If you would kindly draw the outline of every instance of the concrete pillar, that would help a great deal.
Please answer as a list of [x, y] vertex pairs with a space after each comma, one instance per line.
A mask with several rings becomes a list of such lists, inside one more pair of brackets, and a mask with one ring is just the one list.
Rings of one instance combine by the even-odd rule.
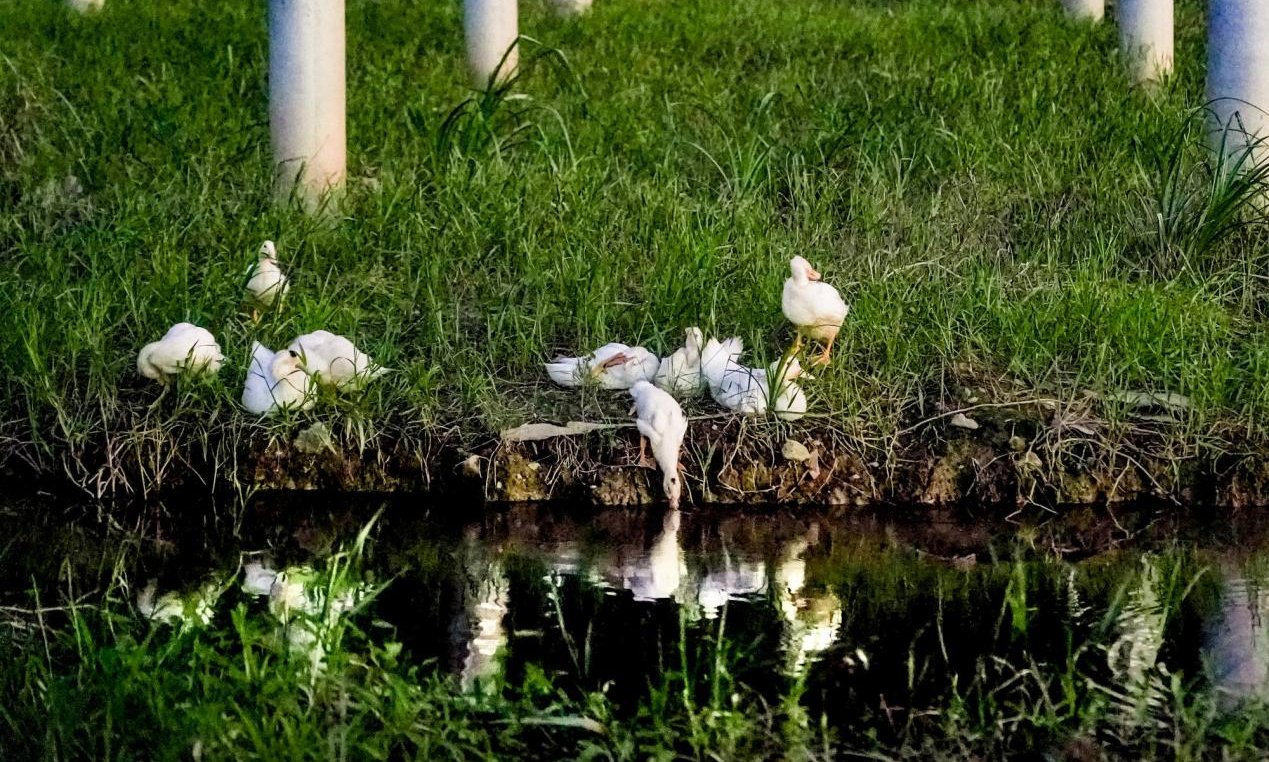
[[1236, 572], [1226, 571], [1220, 613], [1208, 626], [1205, 648], [1213, 685], [1225, 700], [1232, 703], [1269, 698], [1269, 629], [1269, 593], [1256, 581], [1240, 577]]
[[498, 72], [498, 83], [504, 82], [514, 74], [518, 63], [518, 0], [464, 0], [464, 28], [470, 72], [474, 86], [482, 90], [488, 85], [494, 72]]
[[1173, 65], [1174, 39], [1173, 0], [1118, 0], [1117, 11], [1121, 51], [1128, 62], [1130, 75], [1135, 83], [1147, 83], [1159, 81], [1171, 73]]
[[269, 0], [269, 112], [274, 161], [274, 187], [276, 196], [283, 201], [294, 191], [310, 209], [315, 209], [327, 193], [342, 188], [346, 172], [346, 109], [344, 0]]
[[[1265, 118], [1269, 106], [1269, 0], [1210, 0], [1208, 4], [1208, 60], [1207, 97], [1214, 114], [1217, 141], [1221, 140], [1220, 131], [1229, 128], [1227, 148], [1237, 152], [1256, 136], [1265, 136], [1269, 121]], [[1258, 159], [1265, 160], [1267, 152], [1262, 149], [1256, 152]]]
[[1103, 20], [1105, 0], [1061, 0], [1068, 16], [1076, 19], [1097, 22]]

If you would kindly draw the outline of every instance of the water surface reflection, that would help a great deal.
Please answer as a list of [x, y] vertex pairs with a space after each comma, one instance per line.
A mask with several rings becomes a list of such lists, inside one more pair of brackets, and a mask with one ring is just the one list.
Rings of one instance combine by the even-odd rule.
[[[9, 539], [0, 574], [0, 596], [18, 598], [34, 584], [61, 589], [71, 580], [82, 598], [124, 576], [138, 616], [188, 628], [228, 621], [234, 600], [268, 600], [251, 609], [272, 616], [289, 643], [321, 668], [325, 628], [342, 621], [372, 622], [418, 663], [435, 662], [470, 691], [485, 683], [513, 683], [538, 670], [584, 689], [606, 689], [618, 702], [653, 688], [671, 668], [703, 675], [724, 653], [736, 679], [774, 694], [796, 681], [836, 722], [865, 724], [882, 711], [888, 720], [945, 700], [948, 686], [1011, 680], [1036, 665], [1077, 669], [1132, 723], [1147, 721], [1166, 699], [1170, 674], [1210, 683], [1235, 701], [1269, 698], [1268, 557], [1259, 524], [1193, 529], [1165, 523], [1141, 533], [1132, 547], [1087, 539], [1104, 530], [1028, 529], [1029, 544], [1018, 543], [1016, 527], [966, 523], [776, 509], [752, 515], [612, 510], [598, 513], [529, 505], [495, 510], [464, 523], [448, 511], [390, 504], [370, 533], [364, 554], [346, 552], [375, 508], [265, 503], [232, 521], [147, 512], [127, 531], [95, 523], [13, 508], [0, 522]], [[353, 576], [335, 586], [325, 568], [341, 546], [338, 568]]]

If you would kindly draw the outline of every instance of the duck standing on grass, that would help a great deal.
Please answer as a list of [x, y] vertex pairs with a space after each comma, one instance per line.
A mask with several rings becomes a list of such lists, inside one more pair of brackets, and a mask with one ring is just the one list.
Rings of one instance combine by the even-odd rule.
[[281, 303], [289, 288], [289, 280], [277, 262], [275, 243], [266, 239], [259, 251], [259, 260], [250, 268], [250, 276], [246, 287], [249, 299], [253, 306], [253, 320], [259, 320], [258, 308], [271, 308]]
[[796, 256], [790, 261], [791, 277], [784, 282], [782, 298], [783, 313], [789, 321], [793, 323], [798, 333], [793, 352], [799, 352], [804, 336], [825, 345], [824, 352], [812, 362], [819, 364], [830, 363], [832, 346], [849, 311], [849, 307], [834, 287], [821, 281], [821, 275], [802, 256]]
[[654, 379], [656, 386], [679, 398], [697, 397], [705, 387], [704, 381], [701, 371], [701, 361], [703, 334], [699, 328], [693, 327], [686, 329], [684, 346], [661, 360]]
[[300, 367], [319, 384], [333, 387], [339, 390], [357, 390], [367, 381], [381, 376], [387, 371], [362, 352], [346, 337], [322, 330], [296, 337], [287, 349], [298, 357]]
[[604, 345], [586, 357], [574, 358], [560, 356], [544, 366], [552, 381], [561, 386], [569, 388], [581, 387], [589, 378], [595, 380], [603, 388], [613, 390], [629, 390], [639, 381], [651, 381], [656, 375], [660, 362], [656, 356], [643, 347], [632, 347], [616, 342]]
[[223, 363], [223, 354], [213, 335], [207, 330], [187, 322], [183, 322], [172, 326], [160, 340], [145, 345], [138, 354], [136, 365], [139, 374], [164, 384], [173, 377], [184, 373], [213, 375], [217, 373]]
[[242, 404], [249, 412], [259, 415], [270, 415], [280, 410], [290, 408], [304, 410], [312, 407], [314, 403], [312, 392], [313, 381], [300, 367], [300, 361], [297, 353], [287, 350], [275, 352], [257, 342], [253, 342], [251, 359], [242, 397]]
[[634, 401], [637, 428], [640, 432], [640, 458], [644, 458], [644, 438], [650, 443], [653, 456], [663, 475], [663, 488], [672, 510], [678, 508], [681, 496], [682, 486], [679, 470], [680, 448], [687, 429], [687, 420], [678, 402], [669, 394], [645, 380], [640, 380], [631, 387], [630, 393]]

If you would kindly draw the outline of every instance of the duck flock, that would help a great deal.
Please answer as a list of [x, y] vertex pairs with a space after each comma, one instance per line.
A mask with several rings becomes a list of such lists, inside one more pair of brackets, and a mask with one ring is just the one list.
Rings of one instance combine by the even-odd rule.
[[[684, 346], [663, 359], [642, 347], [610, 342], [584, 357], [558, 357], [544, 365], [550, 380], [563, 387], [597, 386], [609, 390], [628, 391], [632, 398], [642, 461], [647, 443], [663, 476], [663, 490], [672, 508], [677, 508], [681, 498], [680, 451], [688, 421], [678, 400], [708, 395], [722, 407], [742, 415], [772, 414], [783, 420], [796, 420], [806, 413], [809, 402], [797, 379], [814, 379], [801, 366], [799, 357], [805, 338], [823, 345], [823, 351], [812, 364], [828, 364], [835, 340], [850, 309], [834, 287], [826, 283], [806, 259], [799, 256], [790, 260], [791, 275], [783, 285], [782, 310], [797, 332], [796, 342], [780, 359], [761, 369], [740, 364], [744, 344], [739, 337], [706, 340], [698, 327], [686, 329]], [[243, 408], [257, 415], [271, 415], [283, 409], [305, 410], [313, 406], [317, 386], [352, 392], [387, 371], [346, 338], [323, 329], [299, 336], [283, 350], [273, 351], [254, 340], [242, 397]], [[217, 374], [224, 361], [222, 350], [210, 330], [185, 322], [174, 325], [160, 340], [143, 346], [137, 357], [137, 370], [143, 376], [165, 384], [177, 375]], [[245, 286], [256, 323], [261, 308], [278, 309], [289, 290], [290, 282], [279, 265], [273, 241], [264, 242]]]
[[[313, 407], [317, 385], [329, 387], [339, 391], [354, 391], [386, 371], [345, 337], [325, 330], [319, 330], [296, 337], [285, 350], [273, 351], [254, 340], [242, 398], [243, 408], [256, 415], [271, 415], [283, 409], [307, 409]], [[171, 327], [160, 340], [145, 345], [137, 355], [137, 370], [143, 376], [165, 384], [178, 375], [211, 375], [218, 372], [224, 361], [222, 351], [213, 334], [204, 328], [183, 321]], [[289, 279], [278, 264], [275, 243], [266, 240], [260, 249], [258, 261], [252, 265], [246, 287], [248, 301], [253, 305], [253, 323], [259, 320], [259, 309], [279, 308], [289, 290]]]
[[681, 498], [680, 451], [688, 423], [679, 401], [708, 394], [725, 409], [744, 415], [763, 415], [769, 411], [781, 420], [796, 420], [806, 413], [809, 404], [797, 378], [815, 378], [803, 370], [798, 357], [805, 338], [824, 344], [824, 350], [812, 363], [828, 364], [833, 345], [850, 308], [832, 285], [822, 282], [821, 276], [804, 257], [796, 256], [790, 262], [791, 275], [783, 284], [782, 311], [798, 332], [795, 344], [778, 360], [763, 368], [746, 367], [739, 362], [744, 347], [740, 337], [704, 342], [700, 328], [687, 328], [684, 346], [662, 360], [645, 348], [617, 343], [606, 344], [585, 357], [558, 357], [544, 366], [551, 380], [562, 386], [574, 388], [593, 383], [605, 389], [627, 390], [633, 398], [642, 461], [646, 440], [663, 475], [663, 489], [671, 508], [677, 508]]

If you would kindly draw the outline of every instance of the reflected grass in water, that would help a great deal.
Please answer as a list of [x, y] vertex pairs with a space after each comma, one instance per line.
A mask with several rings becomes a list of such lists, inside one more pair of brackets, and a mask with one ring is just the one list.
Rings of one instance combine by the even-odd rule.
[[[1269, 747], [1269, 715], [1256, 697], [1266, 695], [1260, 588], [1265, 555], [1185, 546], [1107, 553], [1076, 564], [1016, 542], [994, 544], [974, 560], [939, 560], [890, 532], [779, 516], [742, 521], [658, 521], [619, 512], [576, 524], [537, 513], [495, 517], [456, 532], [433, 526], [425, 532], [390, 515], [361, 536], [346, 522], [311, 555], [275, 546], [293, 584], [307, 583], [289, 610], [242, 591], [241, 560], [268, 557], [220, 550], [177, 585], [161, 574], [151, 602], [190, 598], [207, 587], [210, 621], [142, 618], [136, 602], [153, 572], [138, 543], [101, 542], [108, 562], [85, 553], [17, 588], [7, 573], [0, 645], [0, 758], [380, 759], [385, 758], [675, 759], [966, 758], [1260, 759]], [[6, 551], [11, 567], [48, 570], [19, 543]], [[1208, 679], [1207, 658], [1224, 664]], [[334, 606], [354, 591], [355, 605]]]

